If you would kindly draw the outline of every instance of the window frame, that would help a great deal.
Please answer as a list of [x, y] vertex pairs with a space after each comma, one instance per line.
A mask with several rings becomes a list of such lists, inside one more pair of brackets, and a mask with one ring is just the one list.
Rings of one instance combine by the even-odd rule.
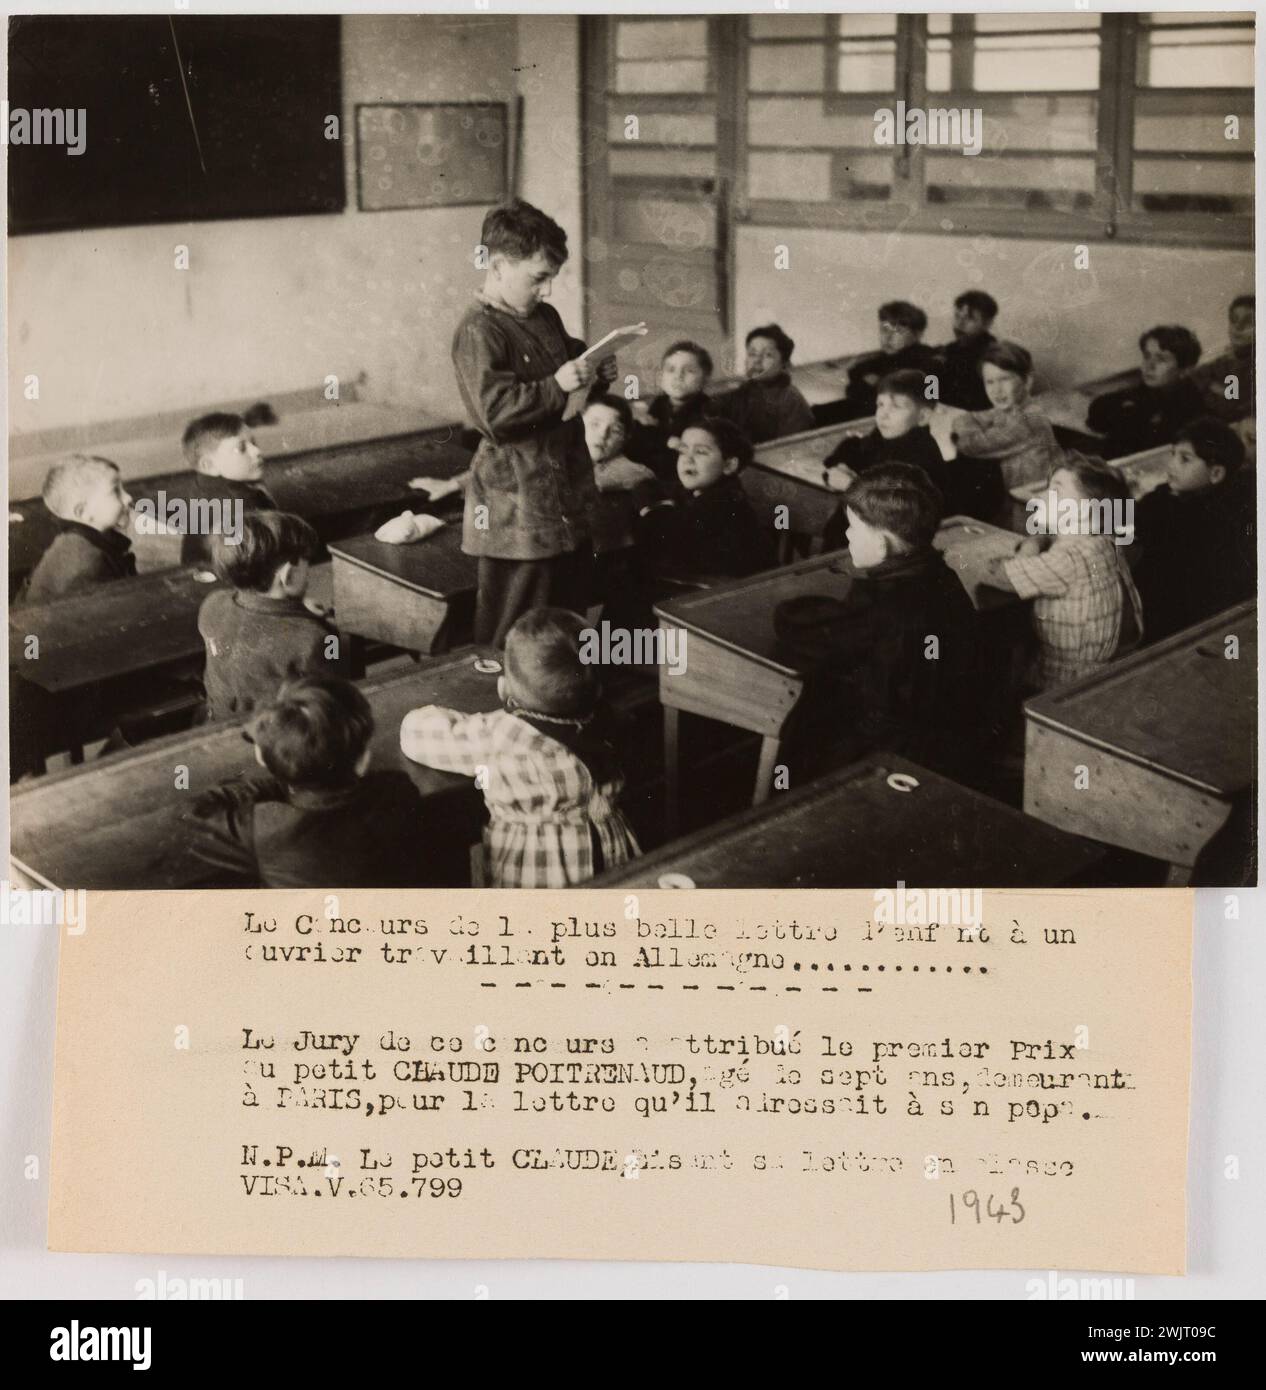
[[[1097, 97], [1099, 108], [1093, 207], [1075, 210], [1003, 208], [984, 205], [928, 203], [926, 196], [925, 147], [900, 146], [894, 150], [891, 197], [850, 203], [751, 199], [748, 188], [749, 118], [752, 98], [803, 96], [797, 92], [752, 93], [747, 90], [751, 47], [820, 42], [824, 49], [824, 89], [816, 95], [828, 116], [856, 112], [858, 100], [884, 101], [889, 94], [844, 94], [834, 87], [839, 37], [825, 24], [822, 38], [753, 39], [745, 16], [736, 24], [737, 166], [735, 209], [738, 220], [750, 225], [974, 235], [1252, 249], [1254, 215], [1205, 212], [1155, 213], [1132, 207], [1135, 70], [1143, 15], [1105, 13], [1101, 15], [1099, 88], [1070, 94]], [[898, 15], [895, 89], [889, 99], [926, 108], [927, 15]], [[932, 96], [946, 105], [955, 94], [936, 92]], [[1245, 88], [1192, 89], [1242, 94]], [[1059, 96], [1056, 91], [1020, 95]], [[1180, 94], [1184, 88], [1156, 88]]]

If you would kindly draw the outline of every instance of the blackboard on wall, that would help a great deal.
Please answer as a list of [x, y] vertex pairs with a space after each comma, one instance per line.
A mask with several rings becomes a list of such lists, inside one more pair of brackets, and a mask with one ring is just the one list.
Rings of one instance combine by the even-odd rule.
[[178, 17], [13, 17], [9, 26], [9, 110], [83, 109], [86, 121], [85, 152], [73, 157], [61, 146], [9, 144], [9, 230], [11, 234], [148, 223], [339, 212], [345, 205], [342, 139], [328, 137], [330, 116], [342, 121], [339, 17], [332, 16]]

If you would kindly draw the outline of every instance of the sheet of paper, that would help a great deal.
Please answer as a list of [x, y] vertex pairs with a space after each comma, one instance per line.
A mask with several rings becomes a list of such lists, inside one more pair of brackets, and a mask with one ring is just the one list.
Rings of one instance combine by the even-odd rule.
[[[614, 355], [639, 339], [646, 336], [649, 331], [645, 321], [612, 330], [604, 338], [581, 354], [581, 360], [597, 362], [606, 357]], [[591, 387], [585, 386], [570, 393], [564, 412], [563, 419], [568, 420], [581, 412], [586, 404]]]
[[600, 892], [89, 894], [79, 933], [62, 936], [49, 1242], [54, 1250], [730, 1261], [835, 1269], [1040, 1268], [1182, 1273], [1184, 1261], [1192, 894], [1184, 890], [919, 893], [902, 887], [885, 893]]

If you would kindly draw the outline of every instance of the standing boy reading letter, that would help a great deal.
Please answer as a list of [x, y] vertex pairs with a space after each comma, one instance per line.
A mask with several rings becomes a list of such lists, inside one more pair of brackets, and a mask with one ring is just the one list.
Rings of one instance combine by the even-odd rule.
[[488, 213], [481, 231], [489, 266], [482, 291], [457, 328], [451, 349], [459, 388], [471, 420], [481, 437], [465, 492], [462, 551], [478, 558], [475, 641], [501, 648], [515, 619], [532, 608], [547, 605], [584, 608], [591, 550], [588, 518], [595, 496], [593, 470], [580, 417], [564, 420], [569, 394], [599, 377], [610, 382], [616, 373], [613, 357], [595, 365], [581, 359], [585, 344], [567, 335], [558, 312], [545, 302], [553, 280], [568, 256], [565, 231], [543, 212], [519, 198]]

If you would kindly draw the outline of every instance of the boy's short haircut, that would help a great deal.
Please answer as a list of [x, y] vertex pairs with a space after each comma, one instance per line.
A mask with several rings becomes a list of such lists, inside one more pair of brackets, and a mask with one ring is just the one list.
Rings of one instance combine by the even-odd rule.
[[362, 692], [350, 681], [334, 677], [306, 677], [284, 684], [271, 702], [258, 712], [248, 727], [247, 736], [258, 746], [267, 771], [289, 787], [343, 787], [354, 780], [358, 763], [371, 739], [374, 723], [371, 707]]
[[494, 208], [486, 215], [482, 226], [481, 240], [489, 255], [502, 254], [513, 260], [527, 260], [542, 251], [552, 266], [558, 268], [568, 259], [567, 232], [542, 211], [522, 198], [514, 198], [509, 202]]
[[999, 311], [998, 302], [984, 290], [970, 289], [957, 296], [953, 306], [967, 308], [979, 315], [987, 325], [993, 322]]
[[898, 395], [908, 398], [920, 406], [932, 406], [925, 393], [927, 384], [924, 373], [914, 369], [900, 369], [883, 376], [876, 387], [876, 395]]
[[1212, 416], [1201, 416], [1183, 424], [1176, 432], [1173, 442], [1189, 442], [1195, 452], [1208, 468], [1221, 466], [1229, 477], [1238, 471], [1245, 461], [1245, 447], [1240, 435], [1226, 423]]
[[633, 415], [628, 402], [619, 396], [608, 393], [593, 396], [586, 402], [585, 411], [595, 405], [603, 406], [617, 413], [624, 428], [626, 435], [633, 429]]
[[924, 470], [914, 464], [880, 463], [858, 477], [842, 495], [843, 504], [869, 525], [888, 532], [913, 551], [930, 546], [942, 519], [944, 504], [942, 496]]
[[225, 412], [213, 412], [193, 419], [187, 426], [182, 437], [182, 449], [189, 467], [196, 468], [199, 460], [203, 455], [214, 451], [224, 439], [236, 437], [248, 425], [243, 415]]
[[1000, 340], [989, 345], [981, 356], [982, 363], [988, 363], [1006, 371], [1025, 378], [1031, 375], [1033, 368], [1032, 357], [1028, 350], [1018, 344], [1005, 340]]
[[1119, 470], [1112, 468], [1100, 456], [1086, 455], [1071, 449], [1065, 451], [1062, 461], [1053, 466], [1051, 472], [1066, 471], [1075, 477], [1080, 491], [1090, 500], [1103, 500], [1124, 502], [1131, 497], [1129, 485]]
[[586, 630], [585, 620], [575, 613], [558, 607], [540, 607], [529, 611], [516, 620], [507, 634], [505, 649], [505, 670], [520, 699], [528, 710], [563, 717], [580, 717], [591, 712], [597, 689], [596, 672], [580, 659], [581, 634]]
[[754, 328], [746, 335], [745, 346], [749, 346], [753, 339], [759, 337], [766, 338], [774, 342], [784, 363], [789, 364], [795, 347], [794, 340], [790, 338], [778, 324], [773, 323]]
[[881, 322], [887, 322], [904, 328], [917, 334], [922, 334], [926, 329], [928, 320], [925, 312], [917, 306], [905, 301], [890, 301], [881, 305], [878, 311], [878, 317]]
[[315, 560], [320, 544], [316, 531], [307, 521], [296, 515], [278, 511], [246, 512], [241, 521], [240, 539], [233, 545], [227, 531], [213, 535], [210, 540], [212, 567], [217, 575], [236, 589], [266, 592], [282, 564]]
[[243, 430], [278, 423], [278, 418], [270, 403], [261, 401], [254, 404], [241, 414], [226, 412], [213, 412], [196, 418], [187, 425], [182, 438], [182, 450], [190, 467], [196, 468], [199, 459], [205, 453], [213, 452], [224, 438], [234, 438]]
[[706, 416], [692, 422], [686, 428], [696, 428], [706, 430], [713, 437], [725, 460], [738, 459], [739, 471], [750, 465], [754, 457], [754, 447], [750, 439], [731, 421], [719, 417]]
[[1227, 313], [1234, 312], [1237, 308], [1244, 307], [1252, 308], [1255, 312], [1255, 293], [1245, 293], [1237, 296], [1232, 300]]
[[707, 378], [711, 378], [714, 368], [713, 360], [706, 348], [694, 341], [683, 339], [673, 343], [666, 349], [661, 358], [661, 368], [670, 356], [680, 352], [685, 352], [694, 356]]
[[1200, 358], [1202, 347], [1196, 335], [1182, 325], [1158, 325], [1140, 335], [1139, 342], [1140, 351], [1145, 350], [1145, 343], [1150, 339], [1154, 339], [1162, 351], [1172, 354], [1175, 358], [1179, 368], [1184, 369], [1195, 365]]
[[42, 490], [42, 500], [50, 512], [63, 519], [71, 519], [75, 505], [86, 500], [94, 488], [104, 479], [112, 480], [120, 475], [117, 465], [103, 457], [79, 454], [72, 454], [51, 466], [46, 476]]

